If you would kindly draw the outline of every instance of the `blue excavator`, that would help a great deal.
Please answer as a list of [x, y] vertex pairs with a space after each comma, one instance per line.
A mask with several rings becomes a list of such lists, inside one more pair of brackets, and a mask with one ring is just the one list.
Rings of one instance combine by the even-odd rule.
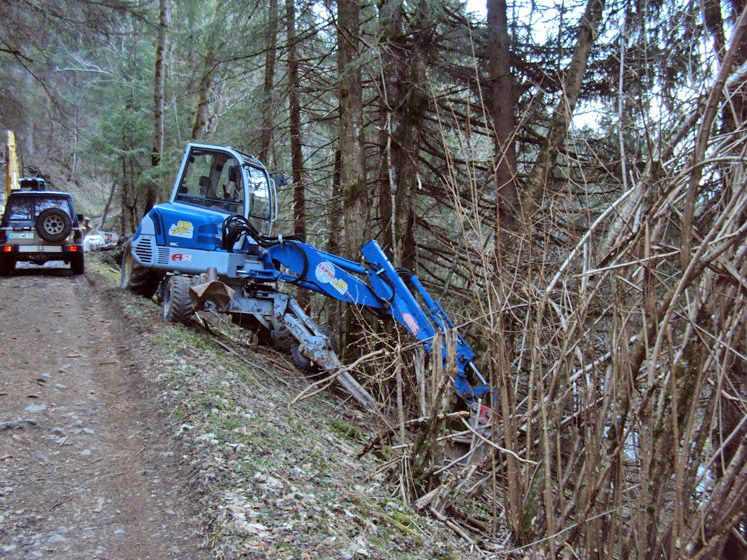
[[[392, 317], [423, 345], [427, 354], [431, 354], [436, 333], [456, 333], [456, 392], [470, 404], [490, 391], [475, 362], [475, 355], [442, 307], [433, 300], [414, 273], [395, 267], [375, 240], [367, 242], [360, 250], [362, 258], [359, 263], [318, 249], [293, 236], [273, 235], [272, 228], [277, 216], [277, 185], [286, 182], [281, 174], [270, 174], [257, 158], [230, 147], [193, 143], [187, 145], [169, 202], [154, 206], [144, 218], [122, 254], [121, 287], [147, 297], [157, 296], [163, 305], [163, 319], [188, 323], [195, 310], [208, 309], [230, 314], [234, 322], [256, 331], [259, 338], [291, 351], [297, 366], [312, 365], [336, 374], [341, 385], [366, 408], [376, 409], [376, 402], [341, 364], [328, 334], [309, 317], [291, 294], [277, 289], [282, 283], [303, 288]], [[442, 345], [442, 360], [446, 360], [446, 345]]]

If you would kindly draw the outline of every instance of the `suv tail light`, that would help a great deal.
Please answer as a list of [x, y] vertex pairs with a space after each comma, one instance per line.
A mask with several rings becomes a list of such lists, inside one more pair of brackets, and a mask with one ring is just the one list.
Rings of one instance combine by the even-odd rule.
[[13, 251], [13, 246], [7, 245], [3, 246], [2, 247], [2, 252], [8, 253]]

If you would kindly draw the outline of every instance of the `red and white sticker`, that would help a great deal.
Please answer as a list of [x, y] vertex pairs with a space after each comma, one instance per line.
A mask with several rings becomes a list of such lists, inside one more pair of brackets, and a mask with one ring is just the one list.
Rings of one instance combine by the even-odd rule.
[[327, 261], [321, 261], [316, 267], [315, 274], [316, 278], [320, 283], [325, 284], [331, 282], [335, 277], [335, 270], [334, 266], [331, 262]]
[[171, 260], [174, 261], [187, 262], [191, 261], [191, 255], [187, 254], [176, 253], [171, 256]]

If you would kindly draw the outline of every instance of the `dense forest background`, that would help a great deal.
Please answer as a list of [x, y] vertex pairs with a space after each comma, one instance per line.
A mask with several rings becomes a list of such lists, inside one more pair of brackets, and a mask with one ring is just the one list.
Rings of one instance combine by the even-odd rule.
[[[747, 14], [745, 0], [682, 2], [671, 0], [567, 0], [551, 2], [489, 0], [481, 5], [450, 0], [85, 1], [7, 0], [0, 13], [0, 127], [16, 132], [24, 163], [80, 197], [85, 213], [108, 216], [107, 227], [130, 233], [147, 207], [167, 197], [185, 144], [189, 139], [233, 146], [258, 156], [273, 170], [285, 170], [292, 183], [281, 192], [281, 232], [296, 231], [316, 246], [354, 258], [364, 241], [376, 237], [399, 265], [413, 269], [473, 341], [494, 391], [492, 428], [483, 459], [467, 467], [444, 458], [450, 424], [442, 385], [450, 372], [421, 365], [418, 353], [374, 323], [367, 326], [374, 348], [391, 347], [397, 359], [374, 353], [358, 374], [399, 420], [388, 468], [404, 499], [453, 526], [476, 551], [509, 555], [542, 549], [552, 558], [744, 558], [747, 553], [747, 190], [745, 186], [747, 95]], [[317, 301], [316, 314], [331, 318], [349, 312]], [[354, 317], [345, 317], [346, 332], [355, 337]]]

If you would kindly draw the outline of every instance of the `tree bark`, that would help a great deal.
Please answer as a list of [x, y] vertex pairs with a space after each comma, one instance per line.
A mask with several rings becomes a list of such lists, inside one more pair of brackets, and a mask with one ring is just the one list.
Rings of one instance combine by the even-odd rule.
[[275, 64], [276, 60], [277, 38], [277, 0], [270, 0], [268, 8], [268, 22], [266, 32], [266, 48], [264, 82], [263, 86], [262, 119], [262, 125], [259, 156], [261, 161], [268, 165], [270, 150], [272, 142], [273, 124], [273, 115], [272, 106]]
[[426, 90], [426, 60], [432, 28], [428, 23], [429, 13], [428, 2], [424, 0], [418, 4], [412, 26], [411, 41], [403, 30], [403, 8], [401, 0], [388, 0], [382, 4], [382, 49], [385, 101], [388, 112], [389, 155], [388, 160], [390, 194], [392, 198], [393, 243], [395, 261], [403, 267], [415, 269], [416, 249], [414, 234], [416, 186], [418, 181], [418, 159], [425, 116], [429, 102]]
[[[168, 38], [167, 31], [170, 25], [170, 0], [159, 0], [159, 24], [154, 73], [154, 138], [151, 156], [151, 167], [159, 167], [164, 147], [164, 117], [165, 65], [166, 51], [168, 47]], [[148, 184], [145, 202], [144, 214], [147, 214], [159, 198], [158, 187], [154, 180]]]
[[104, 209], [101, 218], [99, 222], [99, 229], [103, 231], [105, 228], [105, 224], [114, 196], [116, 189], [116, 183], [113, 183]]
[[358, 63], [360, 9], [356, 0], [338, 0], [338, 72], [340, 77], [339, 88], [339, 136], [341, 148], [340, 175], [343, 204], [343, 212], [345, 239], [345, 257], [355, 260], [368, 234], [368, 198], [367, 194], [363, 145], [362, 90], [360, 67]]
[[487, 0], [489, 67], [490, 86], [489, 91], [489, 108], [495, 133], [495, 155], [494, 166], [496, 190], [496, 240], [500, 239], [502, 229], [514, 229], [519, 200], [516, 178], [516, 161], [513, 86], [510, 68], [510, 58], [506, 0]]
[[[293, 185], [294, 198], [293, 213], [294, 234], [302, 239], [306, 237], [305, 202], [305, 187], [303, 181], [303, 162], [300, 107], [300, 88], [298, 66], [298, 45], [295, 26], [295, 7], [294, 0], [285, 0], [286, 9], [288, 52], [289, 110], [290, 120], [290, 139]], [[297, 298], [302, 307], [307, 308], [309, 301], [308, 291], [299, 288]]]
[[207, 44], [204, 56], [203, 69], [203, 73], [198, 88], [198, 101], [194, 116], [191, 137], [194, 140], [198, 140], [203, 136], [208, 120], [208, 110], [210, 99], [210, 92], [212, 85], [215, 68], [214, 56], [215, 58], [214, 40], [212, 31], [214, 27], [218, 12], [221, 10], [223, 0], [216, 0], [211, 16], [208, 27], [208, 31]]

